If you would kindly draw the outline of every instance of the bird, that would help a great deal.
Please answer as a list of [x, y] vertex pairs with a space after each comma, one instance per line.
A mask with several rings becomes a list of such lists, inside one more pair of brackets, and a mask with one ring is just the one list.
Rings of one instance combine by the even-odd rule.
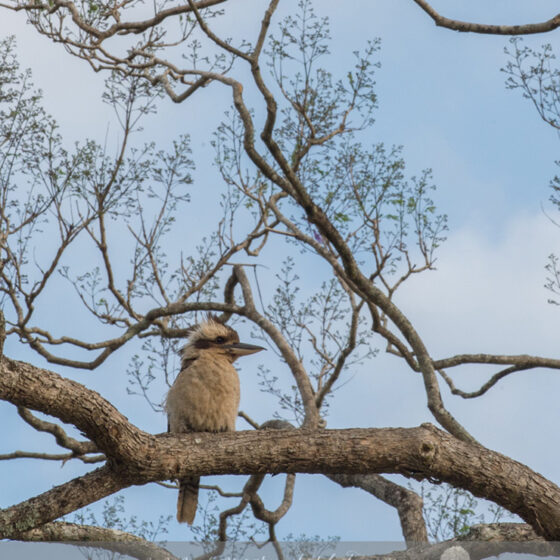
[[[168, 431], [172, 433], [203, 432], [222, 432], [235, 431], [235, 425], [240, 399], [240, 387], [238, 374], [233, 364], [237, 358], [264, 350], [266, 348], [240, 342], [238, 333], [232, 328], [220, 322], [216, 316], [209, 314], [203, 321], [191, 328], [187, 342], [181, 350], [181, 369], [167, 395], [165, 406], [168, 417]], [[179, 479], [179, 493], [177, 505], [177, 520], [181, 523], [193, 524], [197, 507], [200, 476]]]

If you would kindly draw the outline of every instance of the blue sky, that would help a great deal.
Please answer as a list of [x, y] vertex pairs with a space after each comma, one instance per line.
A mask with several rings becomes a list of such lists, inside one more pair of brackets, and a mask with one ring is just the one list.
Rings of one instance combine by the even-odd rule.
[[[351, 52], [373, 37], [381, 37], [380, 68], [377, 75], [378, 111], [368, 141], [402, 145], [410, 174], [432, 167], [438, 208], [449, 215], [449, 238], [439, 252], [437, 270], [409, 281], [396, 299], [417, 327], [435, 358], [462, 352], [529, 353], [558, 357], [558, 309], [547, 304], [544, 266], [548, 255], [557, 250], [560, 232], [543, 213], [549, 194], [548, 182], [555, 173], [559, 141], [555, 132], [544, 124], [526, 100], [504, 88], [505, 37], [468, 35], [437, 28], [411, 0], [333, 2], [318, 2], [317, 11], [331, 19], [333, 41], [329, 65], [342, 71], [351, 59]], [[480, 399], [463, 401], [442, 392], [451, 411], [487, 446], [510, 455], [560, 484], [558, 447], [549, 445], [560, 419], [557, 403], [560, 379], [556, 372], [536, 371], [517, 373]], [[99, 101], [104, 76], [94, 74], [86, 63], [70, 58], [60, 45], [53, 45], [25, 25], [23, 15], [2, 11], [0, 34], [16, 34], [21, 65], [33, 69], [35, 84], [44, 90], [46, 109], [56, 117], [69, 143], [89, 136], [102, 140], [112, 117], [110, 109]], [[396, 513], [359, 490], [343, 490], [323, 477], [299, 476], [293, 509], [278, 527], [279, 534], [339, 535], [343, 540], [400, 540]], [[329, 420], [329, 427], [412, 426], [430, 420], [420, 380], [393, 357], [382, 354], [366, 368], [358, 368], [352, 381], [337, 392]], [[209, 142], [222, 113], [215, 107], [229, 107], [229, 94], [214, 87], [185, 104], [162, 103], [159, 113], [145, 121], [146, 136], [164, 144], [183, 131], [191, 134], [198, 168], [194, 175], [198, 203], [216, 186], [217, 174], [206, 165], [214, 158]], [[72, 373], [72, 377], [99, 391], [142, 428], [154, 432], [164, 431], [165, 419], [149, 412], [143, 402], [126, 395], [124, 372], [134, 348], [126, 345], [96, 373]], [[489, 23], [514, 23], [546, 20], [557, 12], [557, 2], [547, 1], [454, 1], [433, 3], [448, 16]], [[3, 490], [3, 507], [72, 477], [80, 468], [76, 465], [61, 466], [28, 461], [3, 463], [4, 479], [15, 482]], [[128, 507], [141, 518], [174, 511], [175, 494], [152, 485], [125, 492]], [[11, 428], [2, 438], [0, 453], [18, 448], [39, 449], [46, 439], [21, 426], [9, 406], [0, 404], [2, 424]], [[242, 408], [260, 421], [268, 418], [274, 403], [260, 394], [250, 375], [258, 362], [250, 358], [242, 366]], [[454, 378], [461, 387], [474, 387], [486, 378], [489, 370], [467, 368]], [[271, 506], [279, 501], [280, 476], [267, 482], [263, 497]], [[559, 32], [525, 38], [526, 44], [536, 47], [547, 41], [560, 47]], [[43, 365], [40, 360], [12, 342], [6, 353]], [[189, 539], [189, 532], [172, 522], [169, 539]], [[241, 33], [253, 24], [235, 21]], [[108, 135], [118, 131], [116, 124], [111, 124]], [[286, 13], [295, 3], [285, 2]]]

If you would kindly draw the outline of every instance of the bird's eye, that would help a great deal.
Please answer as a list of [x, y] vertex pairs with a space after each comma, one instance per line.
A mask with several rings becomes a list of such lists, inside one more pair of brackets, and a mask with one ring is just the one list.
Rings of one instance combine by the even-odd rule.
[[226, 342], [226, 339], [222, 336], [220, 336], [215, 339], [215, 343], [222, 344]]

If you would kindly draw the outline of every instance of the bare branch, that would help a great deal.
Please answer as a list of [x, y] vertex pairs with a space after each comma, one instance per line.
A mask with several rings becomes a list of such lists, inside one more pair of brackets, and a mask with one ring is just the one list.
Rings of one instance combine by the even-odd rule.
[[255, 491], [250, 496], [249, 502], [256, 518], [270, 524], [276, 524], [288, 511], [292, 504], [295, 481], [295, 474], [287, 474], [282, 502], [276, 510], [270, 511], [266, 509], [261, 499]]
[[255, 429], [259, 429], [259, 424], [249, 417], [245, 412], [239, 410], [238, 415], [238, 416], [242, 418], [251, 426]]
[[217, 492], [220, 496], [228, 498], [234, 498], [232, 497], [240, 498], [243, 496], [243, 492], [226, 492], [216, 485], [205, 485], [201, 484], [199, 487], [203, 489], [209, 490]]
[[490, 364], [518, 366], [525, 369], [541, 367], [545, 368], [560, 369], [560, 360], [527, 355], [526, 354], [518, 355], [502, 355], [484, 354], [461, 354], [448, 358], [433, 361], [433, 367], [437, 369], [445, 369], [465, 364]]
[[428, 542], [427, 531], [423, 516], [423, 501], [417, 494], [378, 475], [358, 475], [335, 474], [326, 476], [344, 487], [358, 487], [373, 495], [388, 504], [396, 508], [399, 516], [404, 537], [408, 547]]
[[49, 352], [37, 338], [31, 337], [30, 332], [22, 331], [30, 346], [50, 362], [70, 367], [92, 370], [98, 367], [115, 351], [131, 339], [146, 330], [159, 319], [191, 311], [219, 311], [241, 313], [240, 307], [219, 302], [176, 302], [167, 306], [153, 309], [147, 313], [136, 323], [130, 326], [121, 336], [98, 343], [88, 343], [66, 336], [55, 339], [49, 338], [48, 343], [53, 344], [72, 344], [88, 350], [95, 350], [102, 349], [95, 359], [88, 361], [80, 361], [67, 358], [61, 358]]
[[476, 391], [468, 392], [463, 391], [457, 388], [451, 378], [446, 374], [444, 370], [440, 369], [438, 371], [448, 385], [452, 393], [452, 394], [460, 396], [465, 399], [477, 398], [485, 393], [502, 379], [513, 373], [529, 369], [529, 367], [519, 366], [512, 366], [502, 370], [494, 375]]
[[507, 35], [525, 35], [549, 32], [556, 29], [560, 26], [560, 13], [545, 22], [531, 24], [509, 25], [495, 25], [479, 23], [473, 23], [450, 19], [439, 14], [429, 3], [424, 0], [413, 0], [416, 4], [432, 18], [437, 26], [444, 27], [455, 31], [464, 32], [470, 32], [482, 34]]
[[73, 451], [73, 456], [82, 455], [99, 452], [97, 448], [91, 441], [79, 441], [72, 438], [66, 434], [62, 427], [56, 424], [42, 420], [34, 416], [29, 410], [24, 407], [18, 407], [18, 413], [23, 420], [35, 429], [39, 431], [50, 433], [54, 436], [59, 446], [64, 447]]
[[106, 550], [133, 557], [139, 560], [180, 560], [164, 548], [137, 536], [126, 532], [113, 529], [62, 522], [55, 522], [43, 525], [20, 534], [18, 540], [29, 542], [52, 542], [75, 543], [81, 547]]
[[223, 49], [235, 56], [248, 61], [250, 60], [250, 56], [236, 48], [227, 42], [221, 39], [211, 31], [209, 27], [201, 16], [200, 13], [193, 0], [187, 0], [188, 4], [195, 16], [200, 27], [207, 36], [215, 43]]
[[0, 310], [0, 363], [2, 360], [4, 355], [3, 352], [4, 345], [6, 337], [6, 322], [4, 314], [2, 310]]
[[32, 459], [65, 461], [76, 457], [73, 453], [57, 454], [53, 454], [36, 452], [15, 451], [7, 454], [0, 454], [0, 460], [8, 460], [21, 458]]

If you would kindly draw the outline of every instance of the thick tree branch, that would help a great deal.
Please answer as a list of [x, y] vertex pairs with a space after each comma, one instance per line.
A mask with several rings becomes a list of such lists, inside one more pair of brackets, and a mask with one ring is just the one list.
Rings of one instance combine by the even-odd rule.
[[531, 24], [509, 25], [495, 25], [480, 23], [474, 23], [451, 19], [440, 15], [429, 3], [424, 0], [413, 0], [417, 5], [431, 17], [437, 26], [444, 27], [455, 31], [464, 32], [470, 32], [482, 34], [507, 35], [525, 35], [549, 32], [560, 26], [560, 13], [545, 22]]
[[23, 502], [0, 511], [0, 538], [18, 538], [21, 533], [40, 526], [110, 495], [132, 484], [132, 480], [123, 475], [116, 474], [107, 465], [92, 472], [61, 485], [57, 486], [46, 492]]
[[52, 372], [6, 358], [0, 366], [0, 398], [21, 406], [25, 406], [57, 417], [81, 430], [109, 457], [107, 466], [0, 513], [0, 535], [9, 536], [50, 521], [130, 485], [197, 475], [226, 474], [258, 474], [288, 472], [365, 474], [378, 473], [398, 473], [408, 477], [443, 481], [468, 490], [477, 496], [491, 500], [523, 518], [540, 534], [551, 540], [560, 540], [560, 488], [529, 468], [507, 457], [478, 445], [462, 441], [430, 425], [415, 428], [328, 430], [256, 430], [226, 434], [197, 433], [176, 435], [166, 434], [155, 436], [139, 430], [98, 394], [73, 381], [65, 379]]
[[14, 361], [5, 357], [0, 367], [0, 398], [21, 407], [30, 408], [56, 417], [66, 423], [72, 424], [82, 431], [91, 440], [95, 442], [100, 450], [109, 452], [114, 456], [119, 447], [118, 438], [122, 430], [128, 431], [128, 437], [132, 436], [135, 430], [121, 414], [96, 392], [87, 389], [81, 384], [64, 378], [50, 371], [35, 367], [23, 362]]
[[29, 542], [51, 542], [74, 543], [82, 547], [106, 550], [133, 557], [139, 560], [177, 560], [179, 559], [164, 548], [137, 536], [123, 531], [101, 527], [89, 526], [63, 522], [53, 522], [18, 535], [18, 540]]

